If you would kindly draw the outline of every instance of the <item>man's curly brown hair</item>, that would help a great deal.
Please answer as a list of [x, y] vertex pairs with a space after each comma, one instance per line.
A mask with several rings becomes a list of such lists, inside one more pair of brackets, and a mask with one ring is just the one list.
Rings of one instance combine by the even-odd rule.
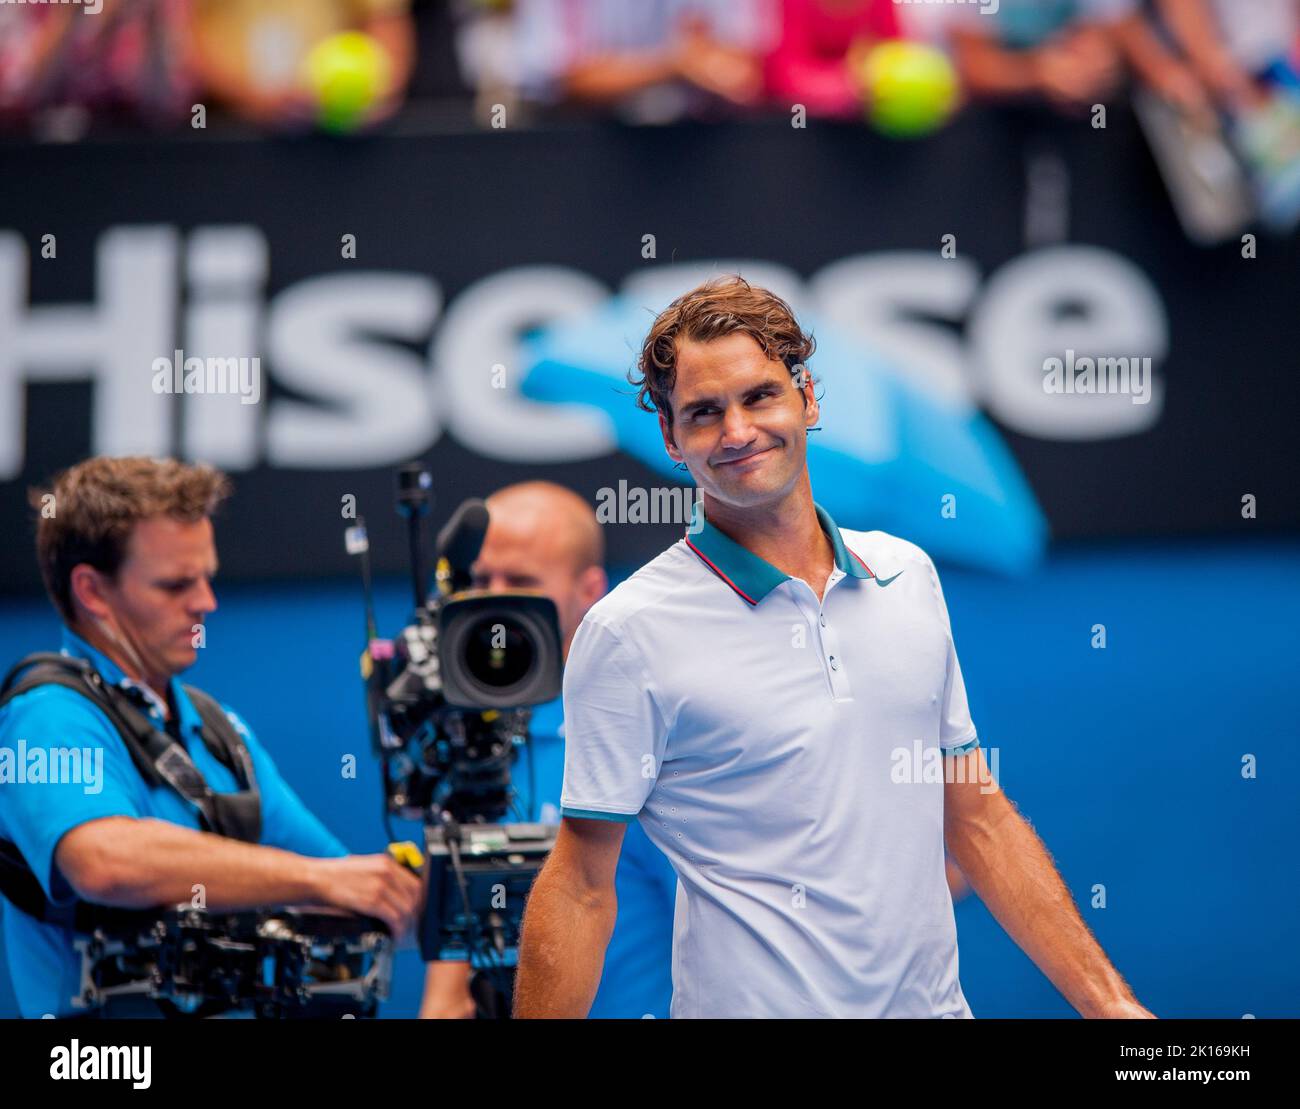
[[675, 299], [654, 321], [644, 341], [636, 367], [627, 378], [638, 390], [636, 402], [644, 411], [661, 413], [671, 428], [673, 420], [670, 396], [676, 380], [677, 344], [678, 339], [707, 342], [739, 331], [751, 335], [770, 360], [782, 361], [793, 374], [811, 358], [816, 346], [812, 333], [804, 333], [788, 304], [769, 290], [751, 285], [742, 277], [736, 274], [711, 279]]
[[49, 488], [31, 490], [28, 502], [40, 513], [36, 538], [37, 555], [46, 590], [64, 621], [71, 627], [76, 617], [70, 586], [71, 571], [83, 562], [113, 577], [125, 558], [130, 533], [138, 521], [162, 515], [191, 523], [210, 516], [231, 491], [229, 478], [211, 466], [143, 457], [92, 457], [58, 474]]

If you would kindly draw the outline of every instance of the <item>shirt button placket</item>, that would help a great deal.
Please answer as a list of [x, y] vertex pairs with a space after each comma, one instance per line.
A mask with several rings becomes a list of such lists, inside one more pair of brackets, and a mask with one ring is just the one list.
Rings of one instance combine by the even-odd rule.
[[820, 633], [826, 670], [835, 700], [843, 700], [852, 698], [852, 690], [847, 675], [840, 644], [836, 632], [827, 619], [824, 611], [818, 613], [818, 621], [821, 629]]

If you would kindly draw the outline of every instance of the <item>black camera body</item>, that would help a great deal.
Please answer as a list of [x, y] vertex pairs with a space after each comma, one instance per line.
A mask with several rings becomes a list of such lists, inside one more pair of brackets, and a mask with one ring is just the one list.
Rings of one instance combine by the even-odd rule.
[[554, 843], [555, 826], [504, 822], [511, 808], [511, 767], [528, 740], [532, 707], [555, 699], [562, 691], [562, 642], [555, 603], [540, 593], [473, 591], [470, 568], [487, 533], [488, 515], [484, 501], [464, 501], [438, 537], [435, 587], [429, 591], [423, 569], [421, 527], [433, 482], [428, 471], [414, 463], [398, 471], [398, 508], [408, 519], [414, 605], [412, 621], [392, 640], [379, 639], [375, 630], [364, 524], [349, 530], [348, 550], [360, 554], [367, 596], [367, 648], [361, 657], [372, 743], [382, 767], [386, 813], [424, 822], [427, 894], [419, 938], [424, 959], [469, 955], [480, 969], [508, 971], [510, 953], [517, 945], [526, 893]]
[[555, 699], [562, 689], [562, 665], [558, 618], [553, 601], [539, 594], [464, 591], [434, 598], [394, 642], [387, 672], [393, 675], [378, 692], [374, 706], [378, 752], [385, 765], [386, 800], [390, 811], [410, 819], [428, 820], [446, 809], [461, 823], [501, 820], [509, 809], [510, 765], [527, 739], [530, 707]]

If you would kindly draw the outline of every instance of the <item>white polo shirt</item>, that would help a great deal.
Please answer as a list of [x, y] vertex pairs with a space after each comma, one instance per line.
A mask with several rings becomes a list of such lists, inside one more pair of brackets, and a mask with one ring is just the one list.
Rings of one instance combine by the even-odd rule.
[[821, 604], [806, 582], [789, 577], [707, 524], [700, 504], [688, 534], [592, 607], [574, 638], [563, 676], [566, 738], [562, 815], [639, 822], [678, 873], [673, 949], [673, 1017], [970, 1017], [959, 982], [955, 922], [945, 877], [942, 776], [922, 769], [978, 745], [936, 569], [920, 547], [882, 532], [841, 531], [819, 505], [817, 515], [835, 550], [835, 563]]

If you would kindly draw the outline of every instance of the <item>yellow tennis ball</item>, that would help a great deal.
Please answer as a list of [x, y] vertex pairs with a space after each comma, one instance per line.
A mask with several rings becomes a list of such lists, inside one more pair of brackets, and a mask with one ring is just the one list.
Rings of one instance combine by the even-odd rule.
[[889, 40], [876, 45], [867, 54], [862, 64], [860, 76], [866, 98], [867, 119], [882, 132], [896, 136], [915, 136], [934, 130], [948, 119], [956, 105], [958, 90], [958, 79], [952, 63], [942, 51], [928, 45], [902, 40]]
[[392, 74], [392, 63], [385, 48], [369, 35], [355, 30], [331, 35], [314, 46], [305, 59], [305, 79], [318, 105], [320, 123], [328, 129], [338, 131], [347, 130], [356, 125], [389, 86]]

